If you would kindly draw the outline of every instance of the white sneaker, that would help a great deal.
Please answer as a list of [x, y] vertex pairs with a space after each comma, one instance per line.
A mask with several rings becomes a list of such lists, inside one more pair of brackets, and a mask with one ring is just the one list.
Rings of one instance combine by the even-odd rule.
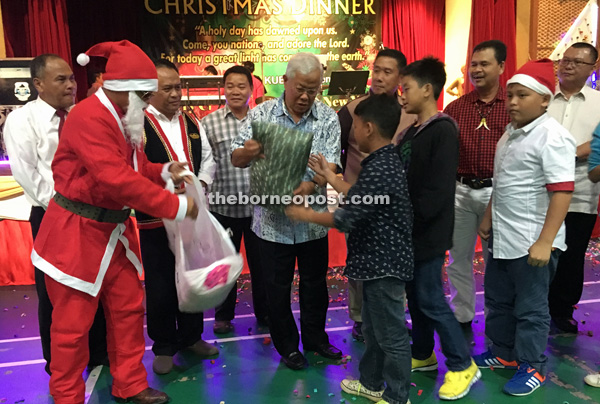
[[587, 384], [593, 387], [600, 387], [600, 374], [596, 373], [597, 374], [590, 374], [586, 376], [585, 375], [584, 382]]
[[340, 385], [343, 391], [349, 394], [360, 396], [364, 397], [374, 402], [378, 402], [382, 401], [382, 395], [385, 390], [377, 391], [372, 391], [366, 388], [357, 380], [343, 379]]

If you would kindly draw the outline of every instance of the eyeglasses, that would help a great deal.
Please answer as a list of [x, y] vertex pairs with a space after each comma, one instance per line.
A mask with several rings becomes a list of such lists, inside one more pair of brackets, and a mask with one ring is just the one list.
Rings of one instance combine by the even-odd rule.
[[142, 91], [135, 91], [136, 95], [143, 101], [147, 103], [148, 103], [151, 98], [153, 97], [154, 93], [155, 92], [149, 91], [146, 92]]
[[305, 93], [309, 96], [312, 97], [316, 95], [319, 91], [319, 88], [312, 88], [308, 89], [301, 87], [295, 87], [296, 91], [301, 95]]
[[568, 66], [568, 65], [573, 63], [574, 67], [578, 68], [584, 65], [588, 65], [591, 66], [595, 65], [595, 63], [591, 63], [583, 61], [584, 60], [578, 59], [563, 58], [558, 61], [558, 63], [562, 66]]

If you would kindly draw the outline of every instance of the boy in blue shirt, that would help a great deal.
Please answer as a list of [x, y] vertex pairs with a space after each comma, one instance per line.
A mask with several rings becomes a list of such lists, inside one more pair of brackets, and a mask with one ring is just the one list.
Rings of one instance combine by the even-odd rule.
[[[367, 348], [359, 364], [360, 380], [344, 379], [341, 383], [342, 390], [350, 394], [365, 397], [380, 404], [403, 404], [409, 402], [410, 378], [410, 344], [404, 318], [404, 297], [405, 283], [413, 278], [413, 256], [411, 239], [412, 213], [405, 175], [399, 158], [391, 142], [399, 122], [400, 106], [395, 98], [384, 94], [370, 96], [356, 107], [353, 125], [355, 137], [361, 151], [370, 154], [361, 162], [362, 168], [356, 183], [352, 187], [336, 175], [330, 168], [322, 155], [311, 157], [309, 165], [316, 173], [325, 177], [335, 190], [345, 195], [348, 202], [333, 213], [315, 211], [310, 208], [294, 205], [288, 207], [286, 213], [292, 220], [316, 223], [325, 226], [334, 227], [349, 234], [347, 264], [344, 274], [349, 278], [363, 282], [362, 330]], [[372, 203], [376, 197], [387, 197], [383, 204]]]
[[480, 368], [492, 367], [518, 370], [502, 390], [509, 395], [522, 396], [530, 394], [546, 382], [547, 358], [544, 353], [546, 347], [550, 324], [548, 301], [549, 286], [555, 272], [559, 254], [566, 249], [564, 220], [569, 206], [574, 185], [575, 159], [575, 141], [568, 131], [545, 112], [555, 89], [553, 63], [548, 59], [526, 62], [507, 83], [506, 105], [512, 120], [497, 145], [494, 166], [494, 179], [492, 196], [478, 233], [485, 240], [489, 239], [490, 254], [485, 273], [486, 334], [491, 342], [489, 350], [473, 358]]

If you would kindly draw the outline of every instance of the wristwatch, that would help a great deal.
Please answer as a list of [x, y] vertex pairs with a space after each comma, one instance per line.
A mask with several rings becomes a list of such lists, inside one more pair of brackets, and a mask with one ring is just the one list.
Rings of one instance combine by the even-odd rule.
[[314, 192], [315, 194], [319, 194], [321, 191], [321, 186], [317, 183], [313, 181], [314, 183]]

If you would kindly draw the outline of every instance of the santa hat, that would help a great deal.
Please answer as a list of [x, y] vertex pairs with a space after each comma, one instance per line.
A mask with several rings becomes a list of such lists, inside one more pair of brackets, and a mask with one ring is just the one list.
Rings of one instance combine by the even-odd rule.
[[542, 95], [547, 94], [551, 96], [555, 93], [555, 82], [556, 82], [553, 63], [549, 58], [542, 59], [528, 62], [519, 69], [512, 78], [507, 81], [507, 85], [515, 83], [520, 84]]
[[157, 71], [153, 63], [147, 55], [136, 45], [126, 40], [118, 42], [105, 42], [94, 45], [87, 52], [79, 54], [76, 61], [82, 66], [88, 65], [91, 56], [97, 56], [107, 58], [106, 70], [103, 74], [103, 87], [109, 90], [116, 91], [157, 91], [158, 87]]

